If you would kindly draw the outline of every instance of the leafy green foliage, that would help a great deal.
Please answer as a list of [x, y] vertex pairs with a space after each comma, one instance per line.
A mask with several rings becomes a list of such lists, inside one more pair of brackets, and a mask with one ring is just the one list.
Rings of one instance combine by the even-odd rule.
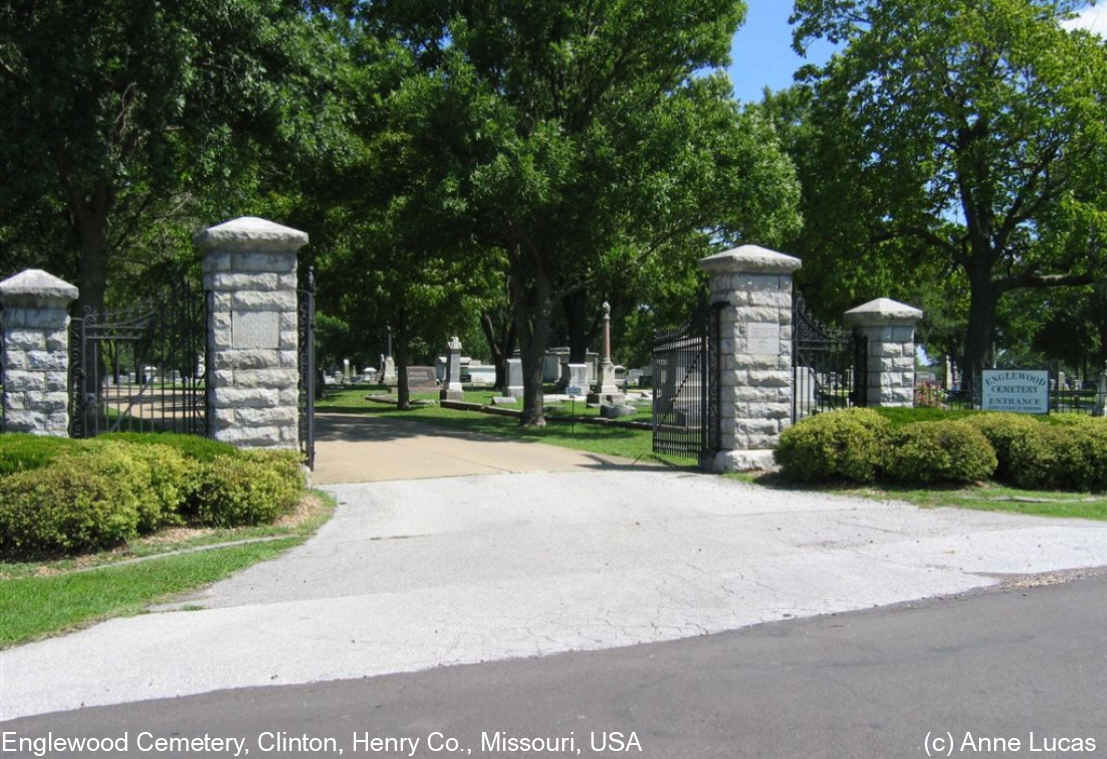
[[[582, 6], [573, 3], [487, 5], [458, 2], [436, 4], [378, 3], [362, 5], [363, 21], [382, 41], [399, 39], [413, 70], [384, 101], [391, 120], [372, 151], [388, 174], [399, 177], [388, 209], [406, 228], [418, 229], [423, 258], [464, 243], [503, 257], [524, 369], [524, 422], [544, 424], [540, 366], [555, 306], [586, 288], [611, 299], [624, 289], [642, 298], [663, 272], [696, 289], [695, 261], [715, 243], [746, 239], [768, 242], [797, 225], [795, 179], [768, 123], [737, 108], [723, 73], [732, 35], [746, 13], [741, 0], [694, 0], [635, 2], [604, 0]], [[624, 314], [638, 307], [637, 303], [614, 304]]]
[[217, 456], [232, 456], [239, 455], [240, 451], [231, 444], [200, 436], [175, 433], [116, 432], [98, 436], [94, 441], [120, 441], [137, 444], [167, 446], [173, 448], [186, 458], [201, 462], [209, 462]]
[[68, 452], [73, 452], [80, 447], [77, 441], [66, 438], [41, 436], [19, 433], [0, 434], [0, 477], [17, 472], [34, 469], [47, 465], [56, 458]]
[[880, 473], [891, 432], [891, 423], [873, 410], [860, 407], [815, 415], [802, 420], [782, 433], [774, 457], [785, 479], [803, 482], [813, 482], [841, 479], [857, 482], [873, 482]]
[[956, 483], [981, 481], [991, 477], [997, 466], [996, 454], [988, 440], [977, 428], [960, 421], [914, 422], [897, 429], [892, 437], [886, 463], [886, 477], [898, 483]]
[[997, 479], [1004, 481], [1012, 481], [1011, 454], [1012, 445], [1017, 441], [1034, 433], [1036, 428], [1042, 426], [1034, 418], [1019, 414], [990, 412], [988, 413], [974, 414], [966, 418], [967, 422], [981, 431], [991, 444], [996, 454], [997, 464], [995, 475]]
[[[1079, 3], [1074, 0], [1006, 0], [982, 3], [974, 0], [797, 0], [793, 17], [797, 50], [817, 36], [844, 45], [825, 67], [803, 71], [806, 81], [795, 101], [778, 105], [779, 123], [793, 124], [791, 146], [804, 183], [805, 230], [799, 252], [813, 281], [833, 268], [835, 290], [853, 289], [857, 300], [891, 292], [904, 271], [921, 267], [922, 282], [938, 280], [961, 287], [939, 288], [953, 309], [941, 317], [967, 318], [962, 351], [966, 385], [971, 385], [992, 351], [999, 301], [1013, 289], [1091, 283], [1102, 260], [1107, 205], [1103, 169], [1107, 143], [1105, 103], [1100, 94], [1107, 88], [1107, 46], [1087, 32], [1068, 32], [1059, 25]], [[945, 341], [940, 324], [933, 337]]]
[[150, 486], [149, 469], [117, 443], [117, 447], [57, 458], [48, 467], [20, 472], [0, 478], [0, 554], [6, 557], [61, 553], [74, 553], [111, 547], [137, 535], [142, 513], [151, 513], [158, 508]]
[[1107, 423], [1086, 417], [1077, 422], [1074, 416], [1072, 421], [1065, 424], [1041, 425], [1026, 430], [1026, 434], [1013, 439], [1010, 446], [1010, 476], [1016, 485], [1026, 488], [1069, 490], [1073, 489], [1096, 492], [1107, 490]]
[[31, 448], [23, 439], [22, 446], [9, 443], [8, 438], [27, 438], [31, 436], [0, 436], [0, 441], [20, 456], [9, 459], [37, 465], [19, 468], [0, 478], [0, 557], [27, 557], [76, 553], [110, 548], [138, 535], [181, 523], [232, 526], [269, 521], [289, 508], [303, 492], [304, 480], [297, 451], [239, 451], [231, 446], [182, 435], [123, 433], [110, 440], [108, 435], [63, 446]]
[[221, 527], [257, 524], [270, 521], [286, 511], [293, 505], [303, 489], [303, 478], [298, 464], [289, 457], [249, 456], [245, 457], [218, 457], [203, 466], [195, 496], [186, 517], [190, 524]]

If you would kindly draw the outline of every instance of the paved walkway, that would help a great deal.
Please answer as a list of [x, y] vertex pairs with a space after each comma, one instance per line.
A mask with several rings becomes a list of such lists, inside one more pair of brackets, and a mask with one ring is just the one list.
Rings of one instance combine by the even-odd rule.
[[713, 476], [666, 471], [600, 471], [487, 475], [328, 486], [341, 503], [334, 517], [314, 538], [278, 559], [257, 565], [184, 601], [201, 610], [171, 610], [112, 620], [77, 633], [0, 652], [0, 718], [245, 687], [343, 679], [466, 663], [668, 640], [743, 627], [752, 623], [866, 608], [994, 584], [1007, 574], [1107, 565], [1107, 524], [947, 509], [923, 510], [906, 504], [771, 490]]
[[654, 464], [629, 460], [529, 441], [521, 441], [470, 433], [394, 417], [320, 413], [316, 415], [316, 465], [312, 480], [314, 485], [450, 477], [465, 475], [534, 472], [590, 471], [635, 468], [658, 468]]

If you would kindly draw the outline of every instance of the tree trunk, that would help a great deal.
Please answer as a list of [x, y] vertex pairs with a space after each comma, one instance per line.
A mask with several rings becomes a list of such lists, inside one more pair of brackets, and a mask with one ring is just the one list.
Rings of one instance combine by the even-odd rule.
[[551, 297], [551, 284], [540, 264], [532, 269], [517, 259], [512, 266], [512, 289], [514, 297], [516, 331], [520, 347], [524, 385], [524, 406], [521, 419], [522, 426], [545, 426], [543, 390], [543, 360], [546, 350], [553, 305]]
[[401, 410], [407, 410], [411, 409], [410, 396], [410, 391], [408, 379], [408, 367], [410, 362], [409, 347], [409, 337], [406, 330], [402, 327], [393, 331], [393, 356], [396, 364], [397, 382], [397, 407]]
[[584, 291], [578, 291], [562, 298], [562, 304], [568, 328], [570, 353], [568, 362], [578, 364], [587, 362], [587, 353], [600, 328], [602, 319], [598, 307], [591, 310], [589, 300]]
[[993, 348], [993, 340], [997, 302], [1001, 294], [991, 278], [991, 266], [978, 265], [968, 270], [971, 289], [969, 316], [964, 345], [964, 354], [962, 362], [962, 391], [977, 392], [982, 370], [987, 366], [988, 357]]
[[513, 313], [508, 315], [506, 324], [502, 326], [498, 334], [492, 316], [489, 312], [482, 312], [480, 321], [481, 327], [489, 347], [495, 367], [495, 388], [502, 392], [506, 392], [507, 380], [507, 368], [506, 361], [514, 352], [516, 337], [516, 328]]
[[[93, 208], [81, 207], [74, 210], [75, 222], [81, 245], [79, 263], [79, 293], [76, 316], [83, 319], [90, 311], [101, 315], [104, 310], [108, 261], [107, 226], [108, 207], [104, 204]], [[97, 364], [99, 351], [85, 351], [83, 362], [83, 382], [84, 392], [89, 395], [99, 395], [98, 378], [102, 378], [103, 373]], [[142, 372], [141, 368], [136, 366], [136, 372]]]

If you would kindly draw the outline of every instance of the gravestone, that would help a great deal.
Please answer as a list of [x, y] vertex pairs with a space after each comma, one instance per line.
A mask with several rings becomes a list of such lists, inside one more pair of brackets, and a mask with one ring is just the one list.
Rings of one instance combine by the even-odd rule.
[[452, 336], [447, 345], [448, 350], [445, 377], [440, 394], [440, 400], [462, 400], [464, 396], [461, 381], [461, 357], [460, 353], [462, 346], [458, 336]]
[[410, 392], [426, 392], [438, 390], [438, 385], [433, 366], [409, 366], [407, 370], [408, 374], [408, 386]]
[[588, 365], [583, 363], [581, 364], [567, 364], [569, 372], [568, 383], [566, 387], [566, 393], [570, 395], [583, 395], [587, 392], [588, 384]]
[[524, 393], [524, 388], [522, 368], [522, 362], [520, 358], [509, 358], [507, 361], [507, 382], [506, 395], [515, 398], [523, 397]]

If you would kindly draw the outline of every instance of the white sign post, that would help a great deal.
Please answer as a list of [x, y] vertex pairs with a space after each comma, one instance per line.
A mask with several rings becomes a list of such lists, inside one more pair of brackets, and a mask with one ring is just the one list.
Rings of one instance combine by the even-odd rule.
[[982, 410], [1037, 414], [1047, 414], [1049, 410], [1049, 371], [1023, 370], [983, 370], [982, 375]]

